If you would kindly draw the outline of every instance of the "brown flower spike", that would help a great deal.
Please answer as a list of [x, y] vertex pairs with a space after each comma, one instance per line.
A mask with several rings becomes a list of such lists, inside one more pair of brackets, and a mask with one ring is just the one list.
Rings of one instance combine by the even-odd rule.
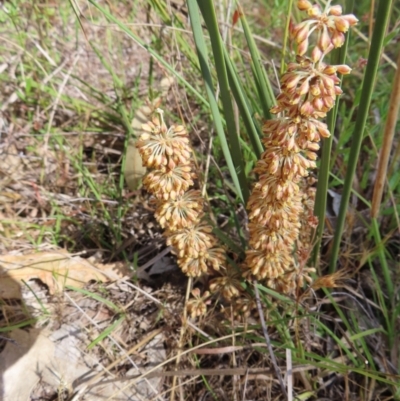
[[162, 110], [158, 109], [159, 117], [155, 118], [142, 126], [143, 132], [137, 143], [138, 148], [142, 158], [143, 165], [152, 169], [143, 180], [143, 185], [154, 195], [156, 208], [155, 216], [161, 226], [166, 229], [167, 244], [171, 246], [178, 259], [178, 264], [184, 273], [190, 276], [199, 276], [206, 273], [211, 269], [218, 270], [225, 264], [225, 251], [219, 246], [210, 226], [203, 221], [204, 214], [203, 209], [204, 202], [199, 190], [188, 189], [194, 184], [195, 175], [193, 171], [191, 159], [192, 151], [186, 129], [181, 125], [167, 127], [164, 122]]
[[[269, 286], [286, 293], [292, 292], [296, 286], [310, 281], [308, 274], [313, 268], [299, 270], [299, 261], [304, 262], [308, 246], [305, 234], [310, 232], [309, 227], [316, 224], [316, 219], [311, 212], [313, 205], [313, 193], [308, 197], [305, 191], [304, 179], [308, 176], [309, 170], [315, 168], [320, 139], [330, 135], [326, 124], [320, 121], [334, 105], [337, 98], [342, 92], [337, 74], [350, 74], [350, 68], [345, 65], [332, 66], [324, 62], [324, 58], [332, 49], [342, 46], [345, 40], [344, 33], [358, 21], [353, 15], [342, 15], [342, 7], [327, 5], [323, 11], [318, 4], [314, 5], [306, 0], [301, 0], [296, 4], [300, 10], [307, 12], [308, 16], [304, 21], [291, 28], [291, 38], [297, 45], [296, 61], [288, 64], [287, 69], [280, 79], [281, 92], [277, 98], [277, 105], [270, 110], [274, 114], [278, 114], [278, 118], [266, 121], [263, 127], [265, 150], [254, 170], [260, 179], [255, 185], [247, 205], [249, 213], [249, 248], [246, 258], [247, 273], [264, 282]], [[317, 44], [310, 50], [310, 42], [313, 38]]]

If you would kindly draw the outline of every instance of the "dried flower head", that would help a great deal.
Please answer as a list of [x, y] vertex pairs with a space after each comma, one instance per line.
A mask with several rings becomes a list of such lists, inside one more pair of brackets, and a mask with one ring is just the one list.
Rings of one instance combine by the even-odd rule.
[[[234, 317], [239, 318], [243, 318], [245, 319], [251, 315], [251, 313], [255, 311], [257, 307], [255, 299], [247, 294], [242, 294], [241, 296], [232, 300], [232, 305], [233, 313]], [[227, 309], [226, 313], [228, 318], [231, 318], [228, 314], [229, 311]]]
[[286, 251], [282, 252], [275, 252], [275, 253], [250, 249], [246, 253], [246, 258], [245, 263], [249, 266], [251, 270], [251, 274], [260, 280], [268, 278], [275, 278], [280, 276], [284, 274], [287, 270], [291, 268], [293, 261], [291, 254], [291, 249], [287, 249]]
[[312, 289], [317, 290], [321, 288], [334, 288], [343, 286], [346, 280], [348, 280], [351, 276], [350, 272], [345, 270], [339, 270], [337, 272], [317, 278], [312, 285]]
[[143, 126], [143, 133], [137, 143], [144, 165], [152, 169], [143, 180], [143, 186], [156, 197], [156, 210], [155, 215], [161, 226], [166, 229], [167, 244], [172, 247], [172, 252], [176, 254], [178, 264], [184, 273], [190, 276], [199, 276], [206, 273], [211, 269], [218, 270], [225, 264], [225, 251], [217, 245], [217, 241], [212, 232], [212, 227], [206, 223], [201, 221], [204, 202], [199, 190], [188, 190], [193, 184], [194, 175], [190, 158], [192, 152], [190, 147], [187, 132], [182, 125], [167, 127], [164, 122], [162, 110], [158, 109], [159, 116]]
[[297, 116], [305, 118], [311, 117], [315, 119], [325, 117], [327, 112], [332, 108], [336, 100], [336, 97], [342, 93], [340, 86], [340, 80], [337, 76], [337, 73], [346, 74], [350, 73], [351, 69], [344, 65], [332, 66], [326, 64], [321, 61], [315, 64], [315, 61], [307, 57], [298, 55], [295, 62], [289, 63], [287, 70], [281, 79], [281, 93], [277, 99], [278, 104], [272, 109], [272, 113], [276, 113], [284, 111], [290, 116]]
[[227, 300], [232, 300], [240, 295], [244, 290], [241, 284], [240, 274], [230, 274], [228, 273], [223, 276], [212, 279], [209, 286], [210, 290], [214, 293], [219, 293]]
[[210, 293], [207, 290], [202, 296], [201, 294], [200, 289], [196, 288], [191, 291], [193, 297], [187, 302], [186, 306], [187, 310], [190, 315], [192, 319], [205, 315], [207, 311], [207, 306], [211, 301], [207, 299], [210, 297]]
[[143, 132], [136, 145], [141, 155], [144, 166], [152, 168], [158, 168], [162, 166], [172, 168], [178, 164], [188, 164], [192, 151], [189, 145], [189, 139], [185, 128], [181, 125], [177, 126], [173, 125], [168, 128], [164, 123], [162, 110], [158, 109], [159, 116], [147, 123], [142, 125]]
[[267, 286], [277, 291], [278, 292], [288, 294], [293, 293], [296, 289], [295, 273], [292, 270], [291, 272], [287, 272], [278, 277], [270, 278], [269, 278], [265, 281]]
[[291, 35], [297, 44], [298, 48], [297, 53], [302, 56], [308, 51], [310, 37], [314, 32], [317, 36], [316, 41], [317, 44], [312, 53], [314, 62], [319, 61], [326, 54], [334, 48], [341, 47], [344, 43], [345, 38], [344, 34], [348, 31], [349, 27], [354, 26], [358, 21], [356, 17], [352, 14], [346, 15], [342, 15], [342, 9], [340, 5], [331, 6], [329, 0], [323, 11], [318, 4], [313, 4], [306, 0], [300, 0], [297, 4], [300, 11], [306, 11], [309, 17], [300, 23], [292, 27], [291, 31]]
[[155, 216], [163, 229], [167, 227], [171, 232], [181, 228], [186, 228], [198, 223], [203, 213], [203, 206], [204, 202], [199, 190], [190, 190], [174, 199], [170, 199], [166, 201], [158, 201]]
[[194, 176], [190, 163], [185, 163], [187, 164], [177, 165], [173, 169], [163, 166], [156, 170], [150, 172], [143, 178], [143, 184], [147, 189], [147, 190], [155, 195], [159, 199], [169, 200], [170, 199], [174, 200], [183, 195], [193, 183], [192, 179]]
[[190, 256], [186, 257], [178, 258], [178, 264], [182, 271], [189, 276], [193, 277], [197, 277], [210, 272], [211, 269], [217, 271], [225, 266], [225, 261], [226, 257], [225, 252], [222, 248], [214, 247], [215, 248], [210, 248], [198, 253], [197, 256]]
[[166, 234], [168, 238], [167, 241], [168, 245], [171, 245], [179, 257], [187, 257], [198, 258], [200, 253], [204, 253], [214, 245], [215, 240], [212, 234], [212, 227], [202, 221], [201, 223], [187, 227], [171, 232], [167, 232]]

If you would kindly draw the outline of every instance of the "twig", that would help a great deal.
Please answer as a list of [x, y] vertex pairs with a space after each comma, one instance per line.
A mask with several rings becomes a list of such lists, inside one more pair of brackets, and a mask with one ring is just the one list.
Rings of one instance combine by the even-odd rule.
[[[89, 381], [85, 383], [85, 387], [88, 388], [96, 385], [99, 380], [106, 372], [106, 371], [110, 372], [113, 368], [122, 362], [126, 355], [123, 355], [117, 359], [105, 368], [107, 369], [101, 371], [93, 377], [88, 380]], [[143, 339], [137, 344], [136, 344], [127, 351], [126, 354], [127, 355], [130, 355], [139, 349], [144, 347], [155, 337], [159, 334], [161, 334], [163, 329], [160, 328], [153, 331]], [[82, 381], [78, 379], [75, 383], [77, 387]], [[103, 384], [104, 382], [103, 380], [97, 384]]]
[[[382, 54], [382, 58], [387, 62], [396, 70], [398, 69], [398, 66], [396, 64], [387, 54], [383, 53]], [[352, 28], [357, 35], [365, 42], [368, 43], [369, 41], [368, 37], [355, 27], [352, 27]]]
[[4, 340], [10, 342], [15, 345], [18, 345], [16, 341], [10, 338], [2, 336], [1, 334], [0, 336], [0, 340]]
[[396, 126], [398, 113], [400, 105], [400, 53], [397, 62], [398, 67], [395, 75], [392, 92], [389, 104], [389, 111], [387, 117], [381, 151], [379, 157], [379, 162], [377, 175], [374, 188], [371, 210], [371, 215], [374, 219], [377, 217], [381, 203], [384, 186], [387, 179], [387, 169], [391, 150], [393, 146], [393, 142]]
[[[153, 371], [145, 375], [147, 378], [166, 377], [172, 377], [177, 376], [181, 377], [188, 376], [231, 376], [235, 375], [242, 376], [246, 376], [250, 379], [255, 380], [260, 376], [260, 378], [264, 378], [266, 376], [274, 376], [274, 370], [269, 368], [249, 368], [238, 367], [232, 368], [189, 369], [166, 371]], [[129, 375], [129, 376], [113, 379], [102, 380], [101, 382], [93, 383], [91, 387], [95, 387], [101, 385], [118, 382], [122, 382], [139, 379], [142, 375]], [[292, 369], [292, 372], [301, 372], [315, 370], [317, 367], [310, 365], [301, 365], [303, 366], [298, 366]]]
[[172, 248], [169, 246], [159, 253], [154, 257], [143, 265], [137, 268], [136, 273], [142, 272], [154, 264], [161, 259], [170, 252]]
[[203, 348], [192, 352], [198, 355], [216, 355], [228, 353], [234, 353], [240, 351], [248, 350], [253, 349], [256, 347], [264, 347], [267, 345], [264, 343], [255, 343], [243, 346], [239, 346], [235, 345], [222, 347], [212, 348]]
[[292, 401], [293, 399], [293, 376], [292, 357], [291, 351], [288, 347], [286, 350], [286, 355], [287, 373], [286, 377], [287, 377], [288, 400], [288, 401]]
[[256, 298], [257, 308], [259, 313], [261, 325], [263, 330], [264, 338], [265, 338], [270, 355], [273, 367], [280, 384], [282, 393], [287, 401], [288, 397], [282, 376], [275, 357], [270, 340], [267, 329], [261, 304], [259, 293], [257, 285], [258, 285], [257, 280], [254, 280], [253, 284], [254, 286]]

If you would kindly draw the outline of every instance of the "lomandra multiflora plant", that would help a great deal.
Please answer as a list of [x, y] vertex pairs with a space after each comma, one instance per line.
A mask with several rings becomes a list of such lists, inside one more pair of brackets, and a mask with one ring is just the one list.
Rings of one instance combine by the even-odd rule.
[[342, 92], [337, 74], [349, 74], [351, 69], [346, 65], [329, 65], [326, 61], [328, 53], [344, 44], [345, 34], [357, 21], [354, 15], [342, 15], [342, 9], [340, 5], [331, 6], [329, 1], [325, 9], [306, 0], [301, 0], [296, 4], [300, 10], [306, 12], [308, 16], [305, 20], [290, 28], [291, 39], [296, 45], [296, 61], [288, 64], [287, 69], [280, 79], [280, 93], [277, 97], [277, 105], [270, 110], [278, 118], [267, 121], [263, 127], [265, 150], [254, 170], [260, 180], [255, 185], [247, 206], [249, 213], [249, 248], [247, 252], [245, 267], [247, 274], [265, 282], [270, 287], [286, 293], [293, 292], [295, 288], [303, 286], [304, 280], [310, 281], [309, 273], [313, 270], [304, 268], [311, 246], [311, 230], [318, 223], [312, 212], [314, 199], [312, 191], [303, 178], [309, 176], [309, 170], [315, 168], [320, 139], [330, 137], [327, 125], [321, 121], [333, 107], [337, 98]]
[[[195, 175], [191, 158], [192, 153], [186, 129], [181, 125], [166, 127], [161, 109], [158, 117], [143, 125], [143, 132], [137, 144], [144, 164], [150, 171], [143, 180], [144, 187], [155, 196], [156, 219], [165, 230], [167, 241], [176, 255], [180, 269], [189, 276], [195, 277], [210, 273], [215, 276], [210, 283], [210, 290], [234, 301], [235, 309], [247, 312], [252, 306], [253, 300], [245, 295], [240, 280], [242, 276], [257, 279], [280, 292], [289, 293], [311, 281], [309, 273], [315, 269], [305, 268], [311, 246], [311, 231], [318, 223], [313, 214], [314, 192], [308, 171], [315, 168], [320, 139], [330, 135], [326, 124], [321, 121], [333, 107], [337, 98], [342, 92], [337, 74], [349, 74], [351, 69], [345, 65], [330, 65], [326, 62], [328, 53], [344, 44], [345, 34], [358, 20], [352, 15], [342, 15], [342, 7], [328, 4], [324, 9], [305, 0], [300, 0], [297, 4], [299, 9], [308, 15], [305, 20], [290, 28], [291, 39], [296, 45], [296, 61], [288, 64], [287, 69], [280, 79], [280, 92], [277, 98], [277, 104], [270, 111], [278, 117], [264, 123], [263, 129], [265, 150], [253, 171], [259, 176], [247, 204], [249, 215], [249, 247], [241, 271], [227, 267], [225, 251], [218, 243], [204, 214], [204, 201], [198, 190], [190, 189], [194, 183]], [[205, 313], [206, 292], [202, 297], [196, 289], [192, 294], [196, 297], [189, 305], [193, 317]]]

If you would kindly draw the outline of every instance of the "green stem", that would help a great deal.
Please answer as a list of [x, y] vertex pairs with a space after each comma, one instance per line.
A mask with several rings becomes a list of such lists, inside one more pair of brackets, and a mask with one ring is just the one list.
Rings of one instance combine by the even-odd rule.
[[284, 73], [285, 69], [285, 61], [287, 45], [289, 34], [289, 29], [291, 16], [291, 12], [293, 7], [293, 0], [289, 0], [287, 15], [287, 17], [285, 27], [284, 37], [282, 50], [281, 65], [280, 71], [281, 75]]
[[386, 30], [389, 19], [392, 1], [387, 1], [380, 0], [376, 16], [376, 21], [371, 43], [368, 61], [362, 87], [361, 98], [354, 130], [352, 143], [342, 196], [339, 214], [335, 233], [329, 270], [330, 274], [336, 271], [341, 239], [344, 227], [346, 214], [348, 207], [352, 185], [359, 157], [362, 141], [367, 119], [380, 59]]
[[253, 72], [254, 79], [256, 83], [258, 83], [257, 87], [258, 91], [259, 99], [263, 109], [264, 119], [271, 119], [272, 117], [270, 112], [270, 108], [276, 104], [276, 100], [273, 91], [271, 83], [266, 73], [260, 54], [253, 37], [251, 32], [247, 21], [243, 12], [242, 14], [241, 21], [243, 29], [250, 53], [252, 62], [254, 67]]
[[[328, 113], [327, 120], [328, 129], [331, 134], [330, 137], [323, 141], [322, 148], [322, 154], [320, 168], [318, 174], [318, 178], [314, 213], [318, 220], [318, 226], [315, 233], [315, 242], [312, 259], [312, 265], [317, 267], [323, 232], [325, 222], [325, 218], [329, 181], [332, 146], [336, 121], [339, 105], [339, 100], [338, 98], [333, 109]], [[346, 38], [345, 44], [342, 48], [335, 51], [332, 54], [331, 60], [333, 64], [344, 64], [345, 60], [350, 36], [350, 31]], [[354, 5], [354, 0], [347, 1], [345, 13], [347, 14], [352, 12]]]
[[387, 289], [390, 302], [393, 298], [394, 292], [393, 280], [392, 282], [390, 271], [385, 255], [385, 249], [381, 238], [379, 229], [379, 225], [376, 218], [372, 218], [371, 230], [374, 237], [377, 248], [380, 265], [385, 282]]
[[229, 148], [238, 178], [245, 203], [249, 197], [249, 188], [245, 173], [244, 161], [239, 141], [239, 135], [236, 128], [234, 111], [232, 104], [232, 98], [230, 90], [227, 69], [224, 57], [223, 44], [214, 7], [213, 0], [198, 0], [197, 2], [201, 11], [209, 33], [210, 37], [216, 71], [221, 94], [220, 98], [223, 106], [227, 130], [227, 136], [229, 140]]
[[229, 56], [228, 51], [224, 47], [224, 52], [230, 86], [238, 107], [253, 148], [255, 154], [258, 160], [259, 159], [263, 150], [263, 146], [260, 140], [260, 136], [257, 130], [256, 124], [252, 117], [254, 113], [252, 109], [249, 101], [239, 79], [238, 78], [238, 74]]
[[[200, 20], [200, 16], [196, 0], [187, 0], [188, 9], [195, 43], [201, 69], [202, 76], [204, 81], [211, 111], [213, 118], [217, 134], [219, 138], [226, 162], [238, 195], [244, 204], [247, 202], [248, 187], [246, 195], [242, 191], [243, 184], [241, 186], [230, 151], [228, 143], [224, 131], [222, 119], [215, 95], [211, 73], [209, 67], [207, 50]], [[239, 173], [244, 172], [244, 169], [239, 171]]]

